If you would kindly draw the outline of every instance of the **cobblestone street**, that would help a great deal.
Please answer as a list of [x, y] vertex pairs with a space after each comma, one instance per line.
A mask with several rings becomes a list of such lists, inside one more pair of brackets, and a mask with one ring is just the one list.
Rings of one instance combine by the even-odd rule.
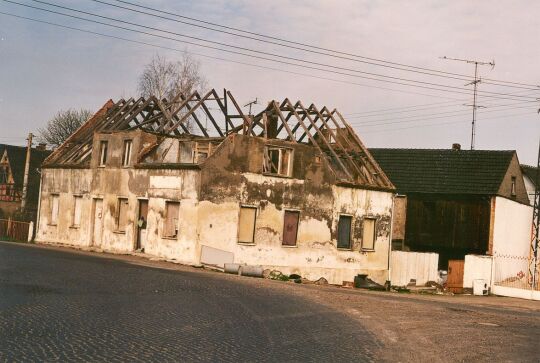
[[422, 296], [367, 292], [332, 287], [309, 286], [228, 275], [130, 256], [109, 256], [65, 249], [0, 242], [0, 361], [322, 361], [539, 361], [540, 305], [536, 302], [493, 297], [489, 298]]
[[112, 260], [5, 243], [0, 243], [0, 361], [49, 361], [53, 360], [110, 361], [340, 361], [365, 360], [371, 356], [376, 346], [375, 340], [357, 323], [348, 319], [346, 315], [288, 294], [277, 295], [273, 290], [253, 286], [230, 279], [223, 279], [219, 274], [152, 269]]

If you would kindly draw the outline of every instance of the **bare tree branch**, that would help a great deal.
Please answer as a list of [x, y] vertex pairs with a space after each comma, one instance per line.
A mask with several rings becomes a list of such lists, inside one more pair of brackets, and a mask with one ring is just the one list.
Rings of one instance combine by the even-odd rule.
[[93, 112], [89, 110], [83, 109], [78, 110], [72, 109], [59, 111], [53, 118], [49, 120], [44, 128], [40, 128], [38, 137], [39, 141], [44, 142], [55, 147], [59, 146], [78, 128], [92, 116]]
[[[139, 78], [138, 87], [138, 91], [142, 96], [147, 97], [154, 95], [160, 100], [164, 99], [171, 100], [180, 92], [187, 97], [196, 90], [201, 91], [207, 87], [207, 82], [201, 71], [200, 62], [185, 50], [180, 59], [176, 61], [170, 60], [158, 54], [154, 55], [151, 61], [145, 67], [143, 72]], [[185, 123], [188, 130], [192, 130], [192, 123], [190, 119]]]

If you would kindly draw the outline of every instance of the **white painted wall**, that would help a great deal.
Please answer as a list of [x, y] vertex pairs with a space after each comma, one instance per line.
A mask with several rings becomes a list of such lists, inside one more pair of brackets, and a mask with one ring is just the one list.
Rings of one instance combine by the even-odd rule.
[[[515, 280], [517, 276], [522, 276], [527, 273], [527, 264], [530, 248], [533, 208], [501, 197], [496, 197], [494, 229], [493, 238], [493, 252], [494, 260], [492, 280], [494, 284], [503, 281]], [[520, 279], [525, 283], [526, 277]]]
[[438, 281], [438, 259], [439, 257], [437, 253], [426, 253], [398, 251], [391, 251], [391, 284], [395, 286], [406, 286], [412, 278], [416, 280], [416, 286], [424, 286], [429, 281]]
[[473, 280], [477, 279], [481, 279], [485, 280], [488, 284], [488, 286], [491, 286], [492, 264], [492, 256], [476, 255], [465, 255], [464, 272], [464, 277], [463, 288], [473, 288]]
[[496, 197], [494, 226], [493, 237], [493, 255], [500, 255], [528, 256], [530, 245], [532, 218], [533, 208], [502, 197]]
[[[331, 283], [340, 284], [344, 281], [352, 281], [357, 274], [364, 273], [377, 282], [384, 283], [388, 278], [388, 266], [392, 205], [392, 193], [334, 186], [331, 196], [326, 195], [323, 202], [320, 195], [307, 195], [308, 203], [327, 203], [333, 211], [332, 220], [318, 219], [304, 215], [301, 207], [297, 243], [297, 247], [282, 246], [284, 209], [267, 202], [257, 204], [258, 210], [254, 245], [238, 244], [238, 229], [239, 209], [242, 201], [247, 200], [247, 190], [241, 192], [237, 200], [223, 202], [219, 204], [198, 200], [199, 170], [152, 170], [125, 168], [106, 169], [45, 169], [40, 218], [40, 229], [36, 241], [44, 243], [58, 243], [82, 247], [92, 247], [92, 208], [93, 198], [103, 198], [103, 232], [101, 245], [96, 247], [107, 251], [124, 253], [133, 251], [135, 246], [135, 227], [138, 210], [138, 198], [148, 199], [147, 237], [144, 253], [189, 264], [200, 264], [202, 245], [233, 253], [235, 263], [265, 266], [264, 268], [277, 269], [286, 274], [296, 273], [313, 281], [323, 277]], [[377, 217], [375, 247], [373, 251], [364, 251], [358, 248], [338, 250], [334, 232], [337, 228], [340, 213], [353, 215], [353, 227], [365, 217]], [[165, 206], [167, 200], [180, 201], [179, 232], [176, 238], [163, 237], [163, 226], [165, 219]], [[128, 212], [127, 223], [124, 234], [116, 231], [116, 210], [118, 197], [128, 198]], [[58, 226], [51, 226], [48, 222], [51, 193], [59, 193], [61, 214]], [[74, 194], [83, 195], [81, 226], [75, 229], [70, 226]], [[246, 174], [248, 179], [268, 186], [273, 179], [292, 184], [304, 183], [298, 180], [278, 178], [254, 174]], [[353, 233], [353, 246], [361, 246], [361, 237]]]
[[[360, 273], [367, 273], [371, 279], [383, 284], [388, 278], [388, 264], [390, 221], [392, 202], [392, 193], [334, 186], [333, 191], [333, 221], [305, 217], [300, 209], [300, 219], [296, 246], [282, 246], [284, 210], [269, 203], [253, 205], [257, 210], [255, 233], [255, 243], [247, 245], [238, 243], [238, 226], [240, 202], [228, 202], [217, 204], [206, 201], [199, 202], [198, 215], [198, 244], [234, 253], [234, 263], [254, 265], [261, 265], [265, 268], [276, 269], [285, 274], [295, 273], [312, 280], [324, 277], [331, 283], [340, 284], [344, 281], [353, 281], [355, 276]], [[353, 215], [353, 226], [357, 219], [370, 216], [384, 216], [387, 220], [377, 220], [377, 229], [387, 231], [376, 236], [375, 251], [345, 250], [337, 250], [337, 240], [332, 238], [332, 230], [337, 228], [340, 211]], [[244, 174], [249, 181], [270, 186], [273, 178], [282, 183], [300, 183], [304, 181], [271, 177], [255, 174]], [[247, 196], [241, 193], [240, 200]], [[307, 195], [308, 199], [318, 197]], [[318, 201], [323, 204], [332, 201]]]

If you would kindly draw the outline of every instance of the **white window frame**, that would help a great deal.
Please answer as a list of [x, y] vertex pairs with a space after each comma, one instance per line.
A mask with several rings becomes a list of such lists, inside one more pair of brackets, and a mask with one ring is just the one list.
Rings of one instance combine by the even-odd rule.
[[123, 148], [122, 165], [123, 167], [127, 167], [131, 165], [132, 148], [133, 140], [131, 139], [125, 139], [123, 143]]
[[82, 195], [74, 195], [73, 198], [73, 207], [72, 220], [71, 227], [74, 228], [79, 228], [80, 226], [82, 215], [82, 202], [83, 200]]
[[[51, 212], [49, 225], [57, 225], [58, 221], [59, 212], [60, 200], [60, 195], [55, 193], [51, 195]], [[56, 203], [56, 207], [55, 209], [55, 205]]]
[[[292, 173], [292, 167], [294, 159], [294, 149], [290, 148], [270, 145], [266, 145], [263, 160], [263, 172], [266, 174], [283, 176], [287, 177], [291, 177]], [[278, 158], [277, 173], [271, 171], [270, 160], [269, 161], [270, 152], [276, 150], [278, 151]], [[282, 172], [283, 165], [282, 164], [283, 155], [284, 151], [289, 153], [288, 163], [286, 173]]]
[[100, 142], [99, 157], [99, 161], [98, 166], [100, 167], [104, 167], [106, 166], [108, 150], [108, 141], [106, 140], [101, 140]]
[[[178, 238], [180, 226], [179, 227], [180, 219], [180, 205], [181, 207], [180, 201], [172, 200], [167, 200], [165, 203], [165, 218], [163, 222], [162, 231], [162, 238], [172, 239], [176, 239]], [[170, 216], [169, 215], [169, 211], [167, 207], [167, 206], [171, 204], [176, 204], [178, 207], [178, 212], [174, 219], [176, 220], [175, 227], [175, 232], [177, 232], [173, 235], [168, 234], [168, 221]]]
[[[258, 213], [258, 209], [256, 206], [248, 205], [240, 205], [238, 224], [238, 231], [237, 242], [238, 244], [249, 245], [254, 245], [255, 243], [255, 236], [256, 228]], [[244, 241], [240, 240], [240, 231], [241, 221], [240, 217], [242, 212], [242, 209], [250, 209], [255, 211], [255, 214], [253, 223], [253, 227], [252, 240], [250, 241]]]
[[[128, 217], [127, 215], [129, 208], [129, 201], [127, 197], [118, 197], [117, 202], [117, 209], [115, 219], [116, 229], [115, 227], [115, 232], [121, 233], [125, 233], [127, 228], [127, 221]], [[120, 224], [121, 214], [121, 206], [124, 201], [126, 205], [126, 212], [125, 210], [126, 216], [126, 223], [122, 225]]]
[[372, 240], [373, 242], [371, 247], [366, 247], [365, 244], [366, 239], [365, 238], [365, 225], [362, 226], [362, 245], [361, 247], [363, 251], [375, 251], [376, 236], [377, 218], [373, 217], [365, 217], [363, 218], [363, 222], [364, 224], [366, 220], [370, 220], [373, 221], [373, 231]]

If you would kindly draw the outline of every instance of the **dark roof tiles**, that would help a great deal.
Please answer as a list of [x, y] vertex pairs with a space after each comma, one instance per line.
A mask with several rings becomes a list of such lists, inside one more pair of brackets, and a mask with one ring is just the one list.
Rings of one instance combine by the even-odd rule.
[[398, 193], [426, 193], [459, 194], [493, 195], [497, 193], [505, 174], [516, 151], [457, 150], [447, 149], [399, 149], [371, 148], [369, 150], [375, 159], [396, 187]]

